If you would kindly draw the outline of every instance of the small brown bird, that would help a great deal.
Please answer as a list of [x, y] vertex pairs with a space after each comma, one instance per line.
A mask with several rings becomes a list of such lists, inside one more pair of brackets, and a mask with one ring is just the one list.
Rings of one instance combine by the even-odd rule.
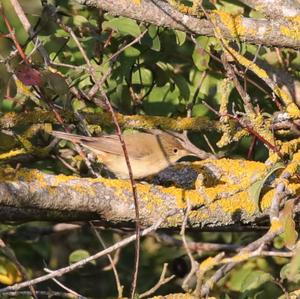
[[[123, 136], [126, 146], [134, 178], [143, 178], [157, 173], [169, 166], [174, 164], [183, 157], [191, 155], [194, 156], [196, 155], [184, 148], [179, 139], [167, 133], [161, 132], [157, 134], [138, 132], [130, 134], [124, 134]], [[67, 140], [80, 143], [84, 147], [90, 150], [98, 156], [99, 156], [103, 163], [118, 177], [124, 179], [129, 178], [128, 169], [120, 141], [118, 135], [114, 134], [110, 135], [104, 135], [97, 137], [88, 137], [57, 131], [53, 131], [52, 134], [56, 137]]]

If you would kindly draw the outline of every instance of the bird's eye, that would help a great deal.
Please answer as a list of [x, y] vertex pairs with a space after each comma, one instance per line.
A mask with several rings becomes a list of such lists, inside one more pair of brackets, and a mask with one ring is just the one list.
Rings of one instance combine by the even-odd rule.
[[178, 149], [176, 148], [174, 148], [173, 151], [174, 154], [178, 153]]

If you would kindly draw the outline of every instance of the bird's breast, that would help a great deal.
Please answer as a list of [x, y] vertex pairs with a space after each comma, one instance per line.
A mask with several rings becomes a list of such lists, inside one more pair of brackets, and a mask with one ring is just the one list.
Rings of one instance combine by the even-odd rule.
[[[143, 178], [155, 174], [159, 172], [165, 168], [171, 165], [171, 162], [163, 155], [159, 156], [156, 154], [152, 153], [148, 155], [137, 159], [129, 155], [129, 159], [133, 174], [133, 178]], [[104, 153], [100, 156], [103, 162], [108, 168], [111, 171], [118, 177], [124, 179], [129, 178], [128, 169], [126, 161], [124, 155], [113, 155]]]

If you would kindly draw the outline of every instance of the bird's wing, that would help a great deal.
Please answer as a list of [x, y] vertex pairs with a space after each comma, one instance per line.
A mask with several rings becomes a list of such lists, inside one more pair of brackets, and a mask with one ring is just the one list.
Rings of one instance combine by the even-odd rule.
[[54, 131], [53, 130], [52, 135], [56, 137], [74, 142], [78, 142], [84, 146], [91, 149], [92, 150], [101, 151], [111, 153], [118, 155], [122, 153], [122, 148], [119, 139], [117, 135], [105, 135], [97, 137], [91, 137], [79, 135], [58, 131]]
[[113, 154], [117, 155], [121, 155], [123, 153], [122, 149], [121, 144], [117, 135], [105, 135], [97, 137], [97, 139], [89, 140], [85, 140], [81, 143], [90, 148], [95, 150]]
[[[114, 134], [115, 135], [104, 135], [96, 138], [98, 140], [92, 139], [94, 140], [84, 140], [82, 143], [89, 147], [106, 153], [110, 153], [116, 155], [124, 155], [124, 154], [119, 138], [119, 136]], [[140, 159], [150, 154], [151, 152], [150, 148], [148, 144], [148, 139], [142, 138], [138, 138], [138, 136], [143, 136], [138, 133], [137, 134], [139, 135], [134, 134], [123, 135], [127, 151], [129, 156], [134, 157], [136, 159]]]
[[[59, 138], [75, 142], [79, 142], [85, 147], [91, 150], [99, 151], [116, 155], [124, 155], [124, 154], [119, 138], [119, 136], [115, 134], [98, 136], [99, 137], [91, 137], [83, 136], [57, 131], [53, 131], [51, 134]], [[125, 141], [127, 151], [130, 157], [135, 157], [136, 159], [140, 159], [151, 154], [154, 146], [153, 141], [155, 142], [153, 135], [146, 133], [134, 133], [132, 134], [124, 134], [123, 137]]]

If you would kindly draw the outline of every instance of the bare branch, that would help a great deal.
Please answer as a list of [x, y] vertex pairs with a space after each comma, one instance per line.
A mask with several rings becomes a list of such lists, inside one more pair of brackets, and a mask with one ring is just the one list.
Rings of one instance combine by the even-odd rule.
[[[174, 8], [167, 3], [160, 0], [144, 0], [137, 6], [134, 1], [120, 0], [113, 1], [109, 0], [103, 0], [99, 1], [93, 0], [76, 0], [82, 4], [97, 7], [107, 11], [113, 15], [123, 16], [157, 25], [185, 31], [191, 33], [212, 36], [214, 36], [213, 28], [209, 21], [180, 13]], [[287, 20], [273, 19], [268, 20], [264, 19], [256, 19], [246, 18], [241, 16], [236, 27], [239, 31], [239, 37], [242, 41], [269, 46], [300, 48], [300, 40], [293, 37], [293, 34], [289, 34], [289, 28], [293, 27], [291, 23]], [[224, 38], [231, 39], [235, 39], [236, 37], [219, 17], [217, 24], [221, 31]], [[286, 31], [281, 29], [286, 27]]]
[[151, 295], [155, 292], [163, 285], [167, 283], [173, 279], [174, 277], [175, 279], [175, 275], [172, 275], [168, 277], [166, 277], [166, 273], [168, 265], [167, 263], [164, 263], [162, 272], [159, 280], [152, 288], [145, 292], [139, 295], [139, 298], [143, 298], [147, 297]]
[[256, 9], [268, 16], [272, 18], [280, 17], [282, 18], [287, 17], [287, 18], [291, 17], [295, 17], [299, 15], [300, 13], [300, 5], [299, 1], [295, 0], [271, 0], [273, 1], [265, 0], [241, 0], [239, 1], [243, 3], [254, 9]]

